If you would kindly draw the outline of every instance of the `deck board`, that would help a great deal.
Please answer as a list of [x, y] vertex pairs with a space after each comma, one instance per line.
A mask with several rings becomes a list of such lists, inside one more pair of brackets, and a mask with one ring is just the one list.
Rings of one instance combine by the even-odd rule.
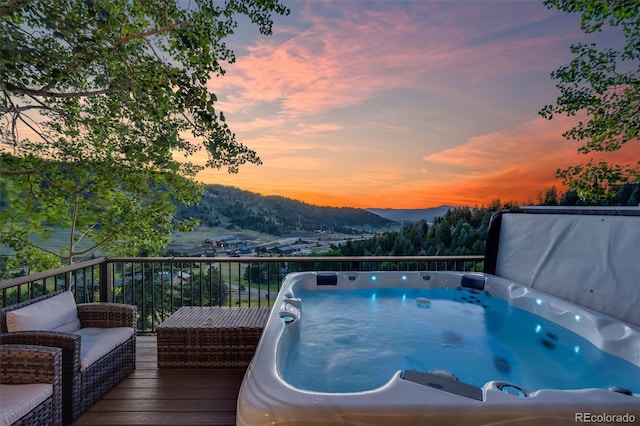
[[136, 348], [136, 371], [73, 424], [77, 426], [90, 425], [143, 425], [166, 426], [212, 425], [235, 425], [237, 396], [245, 372], [243, 368], [225, 369], [157, 369], [157, 342], [155, 336], [138, 336]]

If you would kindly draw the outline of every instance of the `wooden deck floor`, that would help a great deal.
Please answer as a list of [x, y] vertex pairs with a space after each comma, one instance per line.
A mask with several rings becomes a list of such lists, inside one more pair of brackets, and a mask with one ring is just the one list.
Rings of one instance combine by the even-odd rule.
[[137, 337], [136, 371], [79, 419], [74, 425], [150, 425], [159, 426], [174, 425], [178, 426], [201, 425], [235, 425], [237, 396], [244, 375], [245, 369], [157, 369], [157, 346], [155, 337]]

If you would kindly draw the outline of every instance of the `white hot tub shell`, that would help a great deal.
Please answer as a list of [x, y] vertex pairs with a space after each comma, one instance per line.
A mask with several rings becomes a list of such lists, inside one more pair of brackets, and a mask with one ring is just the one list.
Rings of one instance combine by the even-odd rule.
[[[287, 275], [240, 390], [238, 402], [237, 424], [242, 426], [338, 424], [366, 425], [431, 424], [539, 424], [543, 421], [552, 424], [575, 424], [585, 416], [595, 414], [620, 415], [640, 419], [640, 396], [609, 389], [590, 389], [568, 390], [543, 389], [527, 393], [525, 398], [502, 390], [506, 385], [519, 388], [520, 384], [490, 381], [479, 388], [445, 378], [412, 371], [399, 371], [382, 387], [363, 392], [343, 393], [312, 392], [296, 388], [285, 381], [279, 371], [284, 356], [300, 334], [298, 316], [304, 314], [303, 303], [295, 296], [301, 289], [321, 291], [325, 289], [389, 288], [396, 286], [411, 288], [456, 288], [466, 283], [482, 283], [483, 289], [515, 306], [547, 319], [583, 337], [601, 349], [635, 364], [640, 370], [640, 330], [619, 320], [594, 312], [558, 298], [492, 275], [449, 272], [418, 272], [336, 273], [328, 274], [308, 272]], [[582, 320], [576, 321], [577, 314]]]

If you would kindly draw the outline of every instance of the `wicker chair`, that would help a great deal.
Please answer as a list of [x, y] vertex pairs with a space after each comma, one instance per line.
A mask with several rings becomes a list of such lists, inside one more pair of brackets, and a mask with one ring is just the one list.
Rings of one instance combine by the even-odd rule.
[[[135, 331], [130, 338], [103, 357], [83, 370], [81, 370], [81, 336], [70, 333], [51, 331], [26, 331], [8, 332], [6, 313], [38, 302], [63, 292], [55, 292], [0, 309], [0, 344], [24, 344], [57, 347], [62, 349], [63, 378], [62, 395], [62, 419], [65, 424], [73, 423], [84, 413], [135, 370]], [[82, 328], [93, 327], [97, 328], [130, 327], [136, 329], [136, 307], [132, 305], [109, 303], [86, 303], [77, 305], [78, 317]]]
[[[0, 384], [5, 385], [37, 384], [42, 383], [51, 384], [53, 388], [52, 394], [42, 402], [12, 423], [13, 426], [22, 425], [48, 425], [57, 426], [62, 423], [62, 352], [60, 348], [25, 345], [0, 345]], [[2, 399], [0, 399], [0, 407], [2, 404]]]

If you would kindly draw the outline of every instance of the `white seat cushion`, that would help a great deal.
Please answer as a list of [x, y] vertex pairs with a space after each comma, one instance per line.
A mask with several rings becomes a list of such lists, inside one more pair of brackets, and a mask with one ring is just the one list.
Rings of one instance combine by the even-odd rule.
[[122, 344], [132, 336], [135, 331], [132, 327], [115, 327], [113, 328], [83, 328], [73, 333], [81, 336], [81, 371], [83, 371], [91, 365]]
[[9, 332], [22, 331], [31, 331], [36, 330], [51, 331], [74, 332], [81, 328], [73, 292], [67, 291], [57, 295], [13, 311], [7, 312], [6, 316], [7, 328]]
[[53, 394], [53, 386], [50, 384], [0, 384], [0, 426], [6, 426], [11, 425], [31, 411]]

